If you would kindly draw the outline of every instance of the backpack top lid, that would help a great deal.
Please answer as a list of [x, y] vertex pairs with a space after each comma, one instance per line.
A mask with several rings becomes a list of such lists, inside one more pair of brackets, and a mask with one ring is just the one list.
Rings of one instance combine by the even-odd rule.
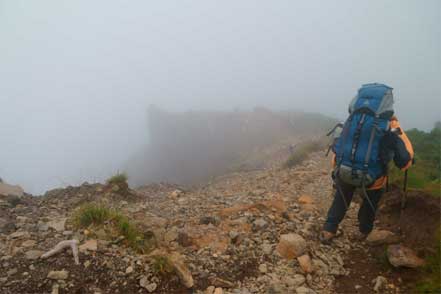
[[392, 116], [394, 112], [393, 107], [393, 99], [392, 88], [384, 84], [376, 83], [372, 83], [368, 84], [364, 84], [358, 91], [358, 94], [353, 98], [349, 106], [349, 114], [358, 111], [368, 111], [372, 113], [377, 116]]

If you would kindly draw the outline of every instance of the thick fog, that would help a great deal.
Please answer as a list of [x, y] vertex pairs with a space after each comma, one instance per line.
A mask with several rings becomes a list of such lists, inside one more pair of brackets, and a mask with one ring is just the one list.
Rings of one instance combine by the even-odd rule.
[[437, 0], [415, 1], [340, 1], [236, 1], [103, 1], [38, 1], [0, 0], [0, 177], [9, 182], [22, 185], [27, 192], [40, 193], [52, 187], [101, 180], [121, 169], [129, 157], [148, 141], [146, 113], [149, 105], [154, 104], [166, 110], [181, 111], [192, 109], [230, 110], [235, 108], [248, 109], [258, 105], [276, 109], [295, 109], [318, 112], [342, 119], [346, 116], [347, 104], [362, 83], [377, 81], [386, 83], [394, 88], [397, 115], [405, 128], [417, 127], [428, 130], [440, 116], [441, 76], [441, 2]]

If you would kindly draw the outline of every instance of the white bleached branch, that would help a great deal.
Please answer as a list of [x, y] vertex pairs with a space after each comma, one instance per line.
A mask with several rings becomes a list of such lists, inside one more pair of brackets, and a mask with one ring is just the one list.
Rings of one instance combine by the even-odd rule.
[[54, 255], [62, 251], [66, 248], [71, 247], [75, 262], [78, 266], [79, 262], [78, 251], [78, 240], [66, 240], [60, 242], [52, 249], [41, 256], [42, 259], [45, 259]]

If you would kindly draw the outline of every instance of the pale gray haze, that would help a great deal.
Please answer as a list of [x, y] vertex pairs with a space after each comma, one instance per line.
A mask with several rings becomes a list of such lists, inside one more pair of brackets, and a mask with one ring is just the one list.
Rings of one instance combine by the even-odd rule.
[[341, 119], [345, 119], [348, 102], [362, 83], [378, 81], [393, 86], [396, 99], [396, 112], [404, 128], [416, 127], [428, 130], [440, 116], [441, 0], [324, 1], [206, 1], [124, 1], [0, 0], [0, 177], [11, 183], [22, 185], [27, 192], [42, 193], [49, 188], [88, 181], [100, 181], [122, 168], [127, 159], [147, 142], [147, 109], [150, 103], [174, 112], [195, 109], [231, 110], [236, 108], [249, 109], [257, 105], [278, 109], [294, 109], [317, 112]]

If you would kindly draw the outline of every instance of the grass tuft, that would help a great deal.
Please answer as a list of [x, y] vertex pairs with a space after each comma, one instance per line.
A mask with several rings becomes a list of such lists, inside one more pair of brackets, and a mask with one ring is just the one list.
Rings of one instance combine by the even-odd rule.
[[118, 171], [118, 173], [108, 179], [107, 182], [109, 184], [116, 184], [127, 183], [128, 178], [126, 174], [124, 173], [119, 173]]
[[150, 232], [142, 232], [125, 216], [115, 210], [99, 204], [87, 204], [79, 208], [80, 209], [73, 215], [73, 223], [76, 228], [86, 228], [90, 226], [106, 226], [105, 228], [109, 230], [109, 237], [124, 237], [124, 241], [128, 246], [141, 253], [147, 253], [155, 246], [154, 235]]
[[154, 256], [153, 258], [152, 265], [152, 269], [155, 274], [164, 276], [172, 274], [174, 272], [174, 268], [172, 262], [165, 256]]
[[101, 225], [105, 222], [110, 219], [113, 213], [111, 210], [103, 206], [92, 204], [86, 204], [81, 207], [77, 212], [74, 217], [74, 223], [76, 227], [87, 227], [91, 225]]
[[124, 173], [119, 173], [118, 171], [118, 173], [111, 177], [107, 180], [107, 184], [117, 189], [118, 191], [123, 192], [127, 192], [129, 187], [128, 184], [128, 178], [126, 174]]

